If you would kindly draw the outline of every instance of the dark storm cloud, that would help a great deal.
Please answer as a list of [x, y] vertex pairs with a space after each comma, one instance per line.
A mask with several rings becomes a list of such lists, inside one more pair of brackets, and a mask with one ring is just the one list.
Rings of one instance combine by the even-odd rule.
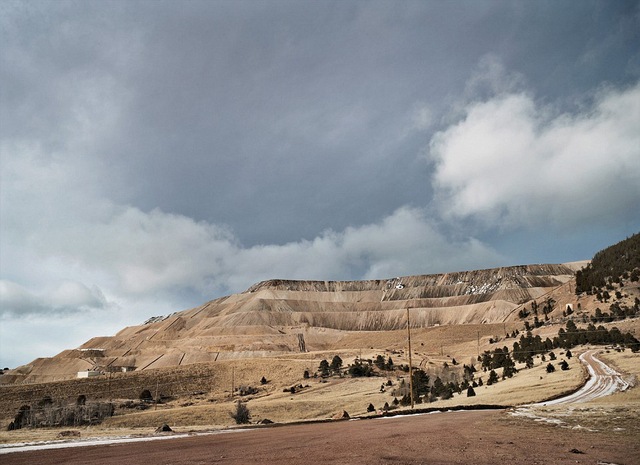
[[20, 34], [5, 49], [14, 66], [4, 68], [6, 108], [18, 108], [18, 117], [6, 115], [8, 133], [29, 137], [29, 130], [56, 146], [75, 117], [64, 103], [74, 98], [78, 83], [121, 102], [123, 108], [116, 137], [99, 142], [90, 155], [102, 158], [114, 176], [104, 173], [109, 197], [147, 209], [158, 208], [198, 219], [229, 224], [244, 244], [282, 243], [303, 237], [311, 238], [328, 227], [339, 230], [349, 225], [370, 223], [406, 204], [425, 205], [431, 197], [426, 168], [414, 157], [430, 135], [410, 130], [414, 114], [422, 103], [436, 116], [458, 95], [479, 59], [487, 53], [499, 56], [507, 68], [519, 70], [544, 94], [569, 96], [602, 80], [627, 81], [637, 44], [631, 3], [391, 2], [189, 2], [188, 8], [180, 2], [82, 3], [31, 3], [44, 12], [19, 15], [14, 30]]

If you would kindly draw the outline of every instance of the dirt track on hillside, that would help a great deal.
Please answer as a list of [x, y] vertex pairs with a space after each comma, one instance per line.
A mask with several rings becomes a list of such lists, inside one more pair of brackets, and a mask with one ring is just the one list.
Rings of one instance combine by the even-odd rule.
[[[209, 464], [218, 463], [243, 465], [249, 463], [272, 464], [326, 463], [339, 464], [483, 464], [509, 463], [534, 464], [588, 463], [605, 462], [623, 464], [640, 463], [640, 447], [635, 439], [624, 436], [606, 435], [553, 427], [511, 419], [499, 411], [474, 411], [470, 412], [455, 412], [376, 419], [279, 427], [163, 441], [143, 442], [121, 445], [70, 448], [6, 454], [2, 456], [3, 464], [129, 464]], [[570, 452], [573, 448], [585, 453]]]
[[587, 366], [590, 376], [589, 380], [581, 389], [570, 395], [550, 401], [533, 404], [536, 406], [546, 406], [562, 404], [569, 404], [586, 402], [592, 400], [608, 395], [621, 390], [625, 390], [629, 385], [622, 377], [622, 375], [594, 356], [597, 350], [590, 350], [580, 356], [580, 360]]

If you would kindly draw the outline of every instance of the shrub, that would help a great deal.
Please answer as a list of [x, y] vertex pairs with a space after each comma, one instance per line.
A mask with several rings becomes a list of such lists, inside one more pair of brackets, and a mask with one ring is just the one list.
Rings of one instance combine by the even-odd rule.
[[555, 371], [555, 367], [550, 363], [549, 363], [546, 368], [547, 373], [551, 373]]
[[255, 394], [258, 392], [258, 389], [252, 386], [248, 386], [242, 385], [238, 388], [238, 392], [240, 396], [245, 396]]
[[375, 411], [375, 407], [370, 403], [368, 407], [367, 408], [367, 412], [373, 412]]
[[260, 381], [261, 384], [263, 385], [267, 384], [268, 380], [267, 382], [267, 379], [263, 376]]
[[250, 412], [248, 408], [244, 402], [237, 400], [235, 412], [230, 412], [230, 416], [235, 420], [236, 424], [246, 424], [250, 422], [250, 416], [251, 418]]
[[147, 388], [140, 393], [139, 398], [142, 401], [148, 402], [153, 400], [153, 397], [151, 393]]
[[560, 369], [564, 371], [569, 370], [569, 366], [567, 362], [568, 361], [563, 360], [560, 364]]
[[305, 370], [303, 376], [304, 379], [309, 379], [310, 375], [309, 376], [309, 371], [307, 370]]

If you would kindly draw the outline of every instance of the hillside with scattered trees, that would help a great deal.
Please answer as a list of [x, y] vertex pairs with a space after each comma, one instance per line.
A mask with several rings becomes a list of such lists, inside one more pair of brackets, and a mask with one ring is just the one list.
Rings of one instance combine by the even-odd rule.
[[597, 290], [613, 283], [619, 283], [621, 278], [636, 282], [640, 279], [640, 233], [637, 233], [632, 236], [616, 244], [596, 253], [589, 265], [583, 269], [576, 272], [576, 294], [597, 292]]

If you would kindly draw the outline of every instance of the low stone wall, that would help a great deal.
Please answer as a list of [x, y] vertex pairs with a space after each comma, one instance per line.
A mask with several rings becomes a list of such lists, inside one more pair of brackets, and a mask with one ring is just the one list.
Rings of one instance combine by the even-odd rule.
[[[88, 401], [118, 399], [138, 399], [141, 392], [147, 388], [153, 395], [179, 397], [201, 392], [209, 392], [219, 384], [220, 365], [208, 364], [196, 364], [169, 370], [163, 369], [124, 373], [114, 373], [98, 377], [45, 383], [0, 386], [0, 420], [5, 423], [11, 420], [22, 405], [36, 405], [47, 396], [55, 403], [75, 402], [79, 395], [84, 395]], [[7, 425], [0, 424], [0, 428]]]

